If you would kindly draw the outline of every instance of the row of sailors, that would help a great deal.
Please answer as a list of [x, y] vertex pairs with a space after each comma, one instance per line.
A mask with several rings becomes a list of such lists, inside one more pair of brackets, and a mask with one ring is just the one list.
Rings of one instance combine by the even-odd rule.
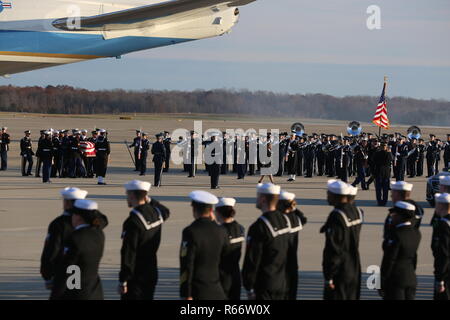
[[87, 136], [87, 130], [82, 130], [74, 129], [71, 134], [66, 130], [57, 131], [49, 128], [49, 130], [41, 130], [36, 151], [34, 153], [30, 130], [24, 131], [25, 135], [20, 141], [20, 153], [22, 161], [21, 165], [23, 177], [32, 175], [33, 163], [33, 156], [36, 156], [37, 161], [35, 171], [35, 176], [40, 177], [41, 166], [43, 183], [51, 183], [50, 178], [59, 176], [61, 178], [75, 178], [80, 177], [91, 178], [95, 175], [98, 179], [98, 185], [106, 184], [104, 179], [107, 171], [109, 156], [111, 151], [106, 129], [99, 129], [92, 131], [90, 137]]
[[[298, 278], [298, 234], [307, 221], [303, 213], [296, 208], [295, 194], [284, 191], [277, 185], [267, 183], [257, 185], [256, 206], [262, 214], [249, 228], [246, 237], [244, 227], [235, 220], [235, 199], [217, 197], [205, 191], [194, 191], [189, 194], [194, 222], [183, 230], [179, 254], [180, 260], [180, 298], [190, 300], [203, 300], [240, 299], [242, 285], [247, 292], [248, 299], [267, 300], [296, 299]], [[100, 212], [96, 202], [85, 199], [87, 192], [76, 188], [67, 188], [62, 190], [64, 213], [50, 224], [41, 260], [41, 273], [51, 294], [50, 299], [103, 299], [103, 292], [98, 270], [104, 247], [105, 238], [102, 230], [108, 225], [107, 217]], [[132, 209], [122, 227], [121, 262], [118, 291], [122, 299], [153, 299], [158, 279], [157, 254], [160, 245], [162, 225], [170, 217], [170, 210], [155, 199], [149, 197], [150, 183], [134, 180], [125, 185], [128, 206]], [[327, 187], [327, 201], [333, 208], [320, 231], [325, 237], [322, 266], [324, 281], [323, 298], [329, 300], [352, 300], [360, 298], [361, 276], [361, 265], [359, 251], [360, 235], [365, 213], [355, 205], [357, 189], [347, 183], [337, 180], [329, 180]], [[394, 206], [389, 210], [384, 229], [380, 295], [385, 299], [415, 299], [417, 251], [421, 238], [419, 229], [423, 216], [423, 209], [409, 197], [412, 186], [400, 180], [391, 184]], [[435, 260], [435, 299], [449, 300], [450, 278], [450, 193], [436, 193], [437, 206], [432, 221], [433, 230], [432, 249]], [[81, 287], [67, 287], [68, 268], [74, 264], [81, 269]], [[239, 266], [242, 245], [246, 246], [242, 271]]]

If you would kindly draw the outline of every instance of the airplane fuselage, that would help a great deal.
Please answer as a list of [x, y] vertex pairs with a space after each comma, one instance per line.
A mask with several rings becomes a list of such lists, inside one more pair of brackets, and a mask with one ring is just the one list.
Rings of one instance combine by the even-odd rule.
[[177, 15], [170, 19], [160, 18], [151, 24], [129, 23], [124, 27], [114, 29], [106, 27], [102, 30], [65, 30], [55, 27], [55, 20], [65, 17], [73, 17], [71, 23], [77, 24], [77, 17], [87, 17], [107, 14], [151, 4], [161, 3], [163, 1], [138, 1], [134, 0], [109, 2], [72, 0], [43, 0], [39, 1], [23, 0], [9, 0], [10, 8], [4, 5], [7, 1], [1, 0], [0, 7], [3, 3], [0, 13], [0, 76], [46, 67], [98, 58], [115, 57], [131, 52], [175, 44], [195, 40], [218, 36], [228, 32], [237, 23], [239, 15], [238, 11], [235, 7], [223, 6], [216, 6], [214, 10], [191, 12], [185, 15]]

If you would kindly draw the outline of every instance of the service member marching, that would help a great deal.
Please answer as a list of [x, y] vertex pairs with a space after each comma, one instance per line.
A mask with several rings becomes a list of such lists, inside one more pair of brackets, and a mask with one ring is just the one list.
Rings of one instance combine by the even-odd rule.
[[183, 230], [180, 252], [180, 297], [187, 300], [223, 300], [227, 298], [220, 282], [220, 265], [223, 257], [228, 249], [229, 241], [225, 229], [217, 224], [214, 220], [213, 206], [218, 203], [217, 197], [205, 191], [193, 191], [189, 195], [192, 201], [191, 204], [195, 221]]
[[431, 248], [432, 248], [434, 259], [434, 269], [435, 283], [434, 300], [450, 300], [450, 194], [446, 193], [440, 194], [439, 193], [435, 195], [436, 203], [436, 214], [439, 220], [437, 222], [433, 227], [433, 235]]
[[[102, 229], [108, 224], [106, 217], [98, 211], [98, 206], [95, 201], [83, 199], [75, 201], [72, 208], [68, 210], [72, 215], [72, 225], [74, 229], [64, 249], [64, 255], [61, 265], [57, 268], [54, 283], [54, 299], [73, 300], [103, 300], [103, 291], [101, 281], [98, 272], [100, 261], [103, 255], [105, 239]], [[67, 279], [71, 273], [78, 272], [72, 266], [77, 266], [81, 278], [79, 287], [68, 287]]]
[[226, 254], [222, 259], [220, 266], [221, 283], [226, 295], [227, 299], [232, 300], [240, 300], [241, 290], [241, 277], [239, 263], [241, 256], [242, 243], [245, 242], [245, 228], [234, 219], [236, 212], [234, 207], [236, 202], [235, 198], [220, 198], [219, 202], [216, 206], [215, 214], [219, 223], [226, 229], [230, 246]]
[[356, 300], [360, 298], [361, 272], [359, 249], [359, 242], [361, 226], [363, 221], [363, 212], [352, 204], [349, 200], [349, 195], [353, 192], [353, 187], [341, 181], [331, 180], [328, 183], [328, 203], [335, 207], [329, 215], [325, 225], [321, 228], [320, 232], [325, 234], [326, 239], [325, 246], [323, 253], [323, 274], [325, 279], [324, 300]]
[[261, 211], [262, 215], [250, 226], [247, 237], [247, 246], [242, 273], [244, 289], [246, 289], [249, 300], [284, 300], [286, 297], [286, 269], [290, 229], [287, 221], [283, 214], [276, 209], [280, 193], [280, 186], [269, 183], [257, 185], [257, 199], [256, 207]]
[[129, 181], [125, 186], [128, 206], [132, 209], [129, 216], [123, 224], [121, 258], [121, 268], [119, 276], [119, 293], [123, 300], [153, 300], [155, 287], [158, 279], [157, 260], [157, 252], [159, 248], [161, 240], [162, 224], [169, 218], [170, 210], [154, 199], [148, 200], [148, 193], [151, 187], [150, 183], [137, 180]]
[[417, 283], [415, 270], [417, 263], [417, 252], [421, 238], [420, 232], [412, 223], [415, 213], [415, 206], [410, 203], [402, 201], [394, 203], [394, 207], [389, 210], [392, 216], [393, 223], [395, 230], [390, 233], [390, 238], [386, 242], [381, 268], [381, 286], [380, 295], [386, 300], [413, 300], [415, 297]]
[[63, 199], [63, 213], [52, 221], [49, 226], [41, 258], [40, 272], [45, 282], [46, 288], [52, 291], [50, 295], [51, 300], [55, 298], [53, 290], [53, 282], [56, 271], [62, 262], [64, 254], [64, 249], [70, 236], [73, 231], [72, 220], [70, 211], [73, 207], [73, 203], [77, 200], [85, 199], [88, 193], [89, 192], [76, 188], [68, 187], [60, 191], [60, 193]]

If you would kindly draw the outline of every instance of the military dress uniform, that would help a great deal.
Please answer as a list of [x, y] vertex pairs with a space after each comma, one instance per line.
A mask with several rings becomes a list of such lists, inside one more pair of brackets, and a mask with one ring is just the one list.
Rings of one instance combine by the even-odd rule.
[[[359, 249], [359, 241], [361, 226], [363, 219], [363, 212], [350, 204], [343, 204], [335, 207], [329, 216], [325, 224], [319, 232], [325, 233], [326, 239], [325, 247], [323, 253], [323, 262], [322, 264], [324, 277], [327, 284], [324, 291], [324, 300], [356, 300], [360, 298], [361, 272]], [[330, 288], [329, 283], [335, 284], [334, 290]]]
[[[102, 134], [100, 134], [97, 139], [95, 144], [96, 154], [96, 175], [98, 178], [98, 184], [105, 184], [104, 179], [106, 175], [108, 165], [108, 161], [111, 150], [110, 148], [110, 144], [106, 136]], [[107, 131], [102, 130], [104, 131], [100, 133], [104, 133]]]
[[53, 146], [52, 142], [48, 136], [51, 132], [46, 132], [46, 136], [45, 138], [40, 140], [39, 143], [38, 147], [39, 153], [40, 154], [39, 158], [42, 163], [42, 173], [43, 183], [50, 182], [50, 178], [52, 162]]
[[153, 155], [153, 160], [155, 169], [154, 174], [154, 186], [158, 187], [161, 186], [161, 181], [163, 166], [165, 160], [166, 152], [165, 148], [164, 143], [157, 141], [153, 143], [152, 147], [151, 152]]
[[[87, 224], [77, 225], [71, 234], [64, 249], [64, 254], [61, 265], [56, 272], [54, 284], [54, 295], [55, 299], [70, 300], [103, 300], [103, 290], [98, 271], [101, 259], [103, 255], [105, 239], [103, 229], [108, 224], [107, 217], [98, 212], [93, 212], [97, 219], [101, 221], [98, 226]], [[80, 288], [67, 288], [68, 269], [71, 266], [78, 266], [81, 273]], [[90, 205], [94, 202], [87, 200], [76, 200], [73, 206], [78, 209], [87, 211], [91, 211]], [[87, 203], [88, 207], [81, 206], [82, 203]], [[79, 202], [80, 207], [76, 207]]]
[[[439, 216], [433, 226], [433, 234], [431, 246], [434, 258], [434, 273], [436, 286], [444, 285], [444, 292], [439, 292], [435, 289], [434, 296], [434, 300], [450, 300], [450, 213], [441, 218]], [[445, 202], [450, 201], [450, 196], [447, 194], [438, 196], [445, 198]]]
[[61, 143], [60, 139], [58, 135], [56, 135], [52, 137], [52, 154], [53, 162], [51, 172], [51, 177], [57, 177], [57, 176], [61, 177], [61, 173], [62, 157]]
[[435, 141], [430, 141], [427, 147], [426, 148], [426, 153], [427, 167], [428, 173], [427, 177], [430, 177], [438, 173], [435, 171], [436, 161], [438, 153], [438, 148], [437, 141], [433, 140]]
[[[396, 225], [395, 230], [391, 233], [384, 246], [384, 253], [381, 268], [381, 289], [384, 295], [383, 298], [386, 300], [414, 300], [417, 283], [415, 270], [417, 265], [417, 252], [421, 237], [420, 232], [409, 220]], [[400, 201], [395, 203], [395, 208], [389, 210], [392, 212], [405, 211], [408, 215], [409, 219], [413, 218], [415, 207], [408, 203]]]
[[147, 162], [148, 152], [150, 148], [150, 141], [146, 138], [142, 137], [140, 140], [140, 144], [139, 147], [140, 151], [138, 155], [137, 162], [137, 167], [139, 167], [140, 175], [142, 175], [142, 176], [146, 174], [147, 166]]
[[[20, 153], [22, 161], [21, 160], [22, 176], [27, 176], [31, 175], [32, 168], [33, 166], [33, 157], [34, 153], [32, 149], [32, 142], [30, 137], [25, 136], [21, 139], [20, 144], [21, 153]], [[28, 166], [27, 171], [25, 171], [25, 167], [28, 162]], [[30, 131], [25, 131], [25, 133], [29, 132]]]
[[[7, 170], [7, 154], [9, 150], [10, 139], [10, 135], [8, 133], [4, 132], [0, 134], [0, 170]], [[7, 130], [6, 129], [6, 128], [2, 128], [2, 131], [4, 131], [3, 129]]]
[[[165, 148], [166, 152], [165, 157], [164, 167], [163, 172], [169, 172], [170, 165], [171, 151], [171, 147], [172, 141], [170, 136], [167, 136], [165, 137], [163, 141]], [[168, 132], [165, 132], [166, 136], [168, 134]]]
[[224, 256], [222, 257], [220, 265], [220, 273], [221, 283], [227, 299], [232, 300], [240, 300], [241, 290], [241, 276], [239, 264], [241, 256], [242, 243], [245, 243], [245, 228], [236, 221], [233, 222], [221, 224], [226, 231], [229, 243], [229, 247]]
[[[223, 300], [227, 298], [221, 284], [220, 273], [220, 267], [223, 257], [229, 248], [229, 240], [225, 228], [219, 225], [209, 217], [200, 217], [183, 230], [180, 251], [180, 298], [192, 298], [195, 300]], [[218, 203], [218, 199], [213, 195], [204, 191], [194, 191], [189, 195], [193, 202], [201, 203], [209, 205], [213, 205]]]
[[290, 231], [289, 232], [289, 240], [286, 267], [286, 300], [296, 300], [297, 296], [298, 274], [299, 265], [298, 262], [298, 251], [299, 233], [303, 228], [307, 221], [306, 217], [304, 215], [300, 210], [297, 209], [292, 212], [284, 215], [288, 218]]
[[122, 296], [122, 300], [153, 300], [155, 287], [158, 279], [157, 260], [157, 252], [159, 248], [161, 240], [162, 225], [169, 217], [170, 213], [169, 209], [153, 199], [149, 203], [133, 208], [123, 225], [122, 232], [121, 269], [119, 275], [119, 280], [122, 285], [126, 284], [128, 292]]
[[445, 143], [443, 148], [444, 152], [443, 157], [444, 162], [443, 167], [446, 168], [450, 168], [450, 133], [448, 136], [447, 134], [448, 139], [446, 143]]
[[[64, 255], [64, 249], [73, 230], [71, 213], [65, 210], [61, 215], [54, 219], [49, 225], [47, 235], [45, 239], [44, 247], [41, 256], [40, 272], [43, 279], [48, 283], [52, 283], [54, 279], [57, 269], [61, 266]], [[61, 194], [65, 200], [71, 200], [84, 199], [88, 192], [77, 188], [68, 188], [62, 189]], [[50, 295], [50, 299], [56, 299], [53, 289]]]

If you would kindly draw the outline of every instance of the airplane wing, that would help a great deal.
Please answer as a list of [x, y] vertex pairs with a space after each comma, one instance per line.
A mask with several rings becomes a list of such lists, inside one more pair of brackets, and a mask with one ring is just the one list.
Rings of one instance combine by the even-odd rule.
[[195, 14], [196, 11], [210, 8], [214, 10], [214, 7], [221, 6], [234, 7], [246, 5], [257, 0], [173, 0], [160, 3], [144, 6], [98, 15], [85, 17], [80, 17], [80, 25], [75, 29], [71, 24], [72, 18], [66, 18], [58, 19], [53, 22], [53, 27], [68, 31], [74, 30], [79, 31], [102, 31], [123, 30], [146, 27], [165, 20], [170, 20], [177, 17]]

